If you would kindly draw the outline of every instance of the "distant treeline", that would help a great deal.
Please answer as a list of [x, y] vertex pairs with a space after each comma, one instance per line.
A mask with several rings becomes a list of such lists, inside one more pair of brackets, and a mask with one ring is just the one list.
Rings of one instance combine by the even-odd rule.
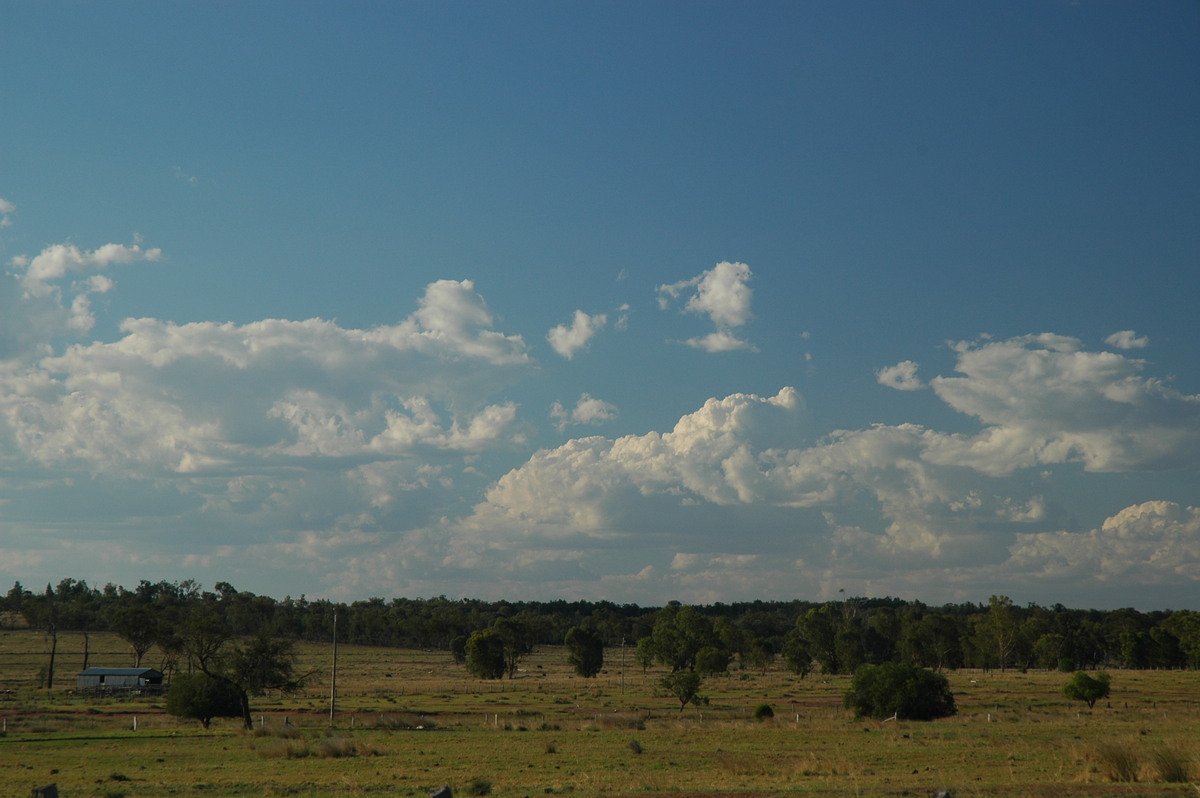
[[899, 661], [932, 668], [1027, 668], [1071, 670], [1097, 668], [1200, 669], [1200, 611], [1079, 610], [1061, 606], [1016, 606], [1005, 596], [992, 596], [987, 602], [936, 606], [890, 598], [848, 598], [834, 602], [760, 601], [694, 606], [681, 616], [678, 602], [659, 608], [600, 601], [491, 601], [445, 598], [375, 598], [347, 603], [254, 595], [222, 581], [207, 591], [194, 581], [141, 583], [131, 589], [111, 584], [98, 589], [71, 578], [32, 592], [17, 582], [0, 600], [0, 624], [41, 629], [49, 633], [111, 631], [128, 641], [136, 661], [155, 646], [168, 655], [179, 646], [178, 632], [196, 612], [218, 613], [234, 637], [263, 635], [315, 642], [333, 641], [335, 613], [339, 642], [378, 646], [454, 650], [464, 639], [504, 621], [520, 625], [533, 644], [560, 645], [575, 627], [587, 629], [610, 648], [628, 646], [631, 656], [654, 647], [661, 650], [666, 617], [694, 618], [705, 646], [718, 649], [743, 667], [768, 667], [780, 654], [795, 671], [851, 672], [860, 665]]

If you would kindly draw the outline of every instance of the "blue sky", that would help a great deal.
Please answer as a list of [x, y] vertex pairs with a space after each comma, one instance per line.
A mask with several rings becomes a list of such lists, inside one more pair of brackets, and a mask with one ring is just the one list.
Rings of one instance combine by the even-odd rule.
[[191, 578], [274, 595], [586, 598], [647, 603], [892, 595], [938, 603], [1007, 594], [1016, 600], [1084, 606], [1195, 607], [1200, 600], [1200, 343], [1193, 310], [1200, 295], [1200, 8], [1192, 3], [360, 3], [0, 3], [0, 578], [35, 585], [69, 576], [96, 584]]

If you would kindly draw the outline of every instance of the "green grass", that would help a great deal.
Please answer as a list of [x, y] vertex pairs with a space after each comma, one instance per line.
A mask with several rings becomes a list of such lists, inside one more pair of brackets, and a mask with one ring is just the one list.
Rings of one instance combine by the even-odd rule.
[[[1059, 693], [1068, 673], [949, 673], [960, 714], [931, 723], [858, 720], [840, 706], [847, 678], [741, 671], [704, 681], [709, 704], [680, 711], [678, 701], [658, 692], [659, 673], [610, 664], [598, 680], [573, 677], [561, 649], [542, 649], [524, 663], [517, 679], [486, 683], [470, 677], [444, 653], [343, 646], [339, 650], [338, 713], [330, 729], [328, 680], [318, 680], [298, 697], [265, 696], [254, 701], [255, 732], [246, 734], [233, 719], [217, 719], [208, 731], [165, 715], [160, 698], [88, 699], [71, 694], [75, 673], [82, 665], [82, 636], [60, 634], [56, 689], [38, 689], [32, 675], [46, 663], [45, 640], [36, 632], [4, 631], [0, 636], [0, 711], [8, 730], [0, 740], [0, 795], [26, 795], [36, 786], [56, 781], [63, 796], [246, 796], [423, 795], [445, 783], [462, 796], [484, 788], [493, 796], [565, 795], [580, 796], [926, 796], [947, 787], [957, 796], [1194, 796], [1199, 748], [1195, 733], [1200, 717], [1200, 674], [1193, 672], [1113, 672], [1112, 698], [1090, 711]], [[111, 635], [91, 635], [90, 665], [130, 665], [123, 643]], [[302, 666], [327, 675], [330, 653], [326, 647], [301, 646]], [[1136, 782], [1115, 780], [1111, 757], [1130, 759]], [[770, 704], [775, 716], [754, 718], [761, 704]]]

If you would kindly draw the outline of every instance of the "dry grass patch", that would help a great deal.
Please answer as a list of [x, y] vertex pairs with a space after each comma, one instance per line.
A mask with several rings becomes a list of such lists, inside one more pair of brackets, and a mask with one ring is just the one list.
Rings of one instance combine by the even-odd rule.
[[1150, 766], [1154, 780], [1170, 783], [1186, 783], [1191, 780], [1192, 768], [1191, 758], [1186, 754], [1178, 749], [1166, 746], [1162, 746], [1153, 750], [1150, 759]]
[[1125, 782], [1137, 782], [1141, 767], [1140, 761], [1136, 748], [1132, 743], [1117, 741], [1094, 743], [1084, 760], [1094, 764], [1099, 772], [1110, 781]]

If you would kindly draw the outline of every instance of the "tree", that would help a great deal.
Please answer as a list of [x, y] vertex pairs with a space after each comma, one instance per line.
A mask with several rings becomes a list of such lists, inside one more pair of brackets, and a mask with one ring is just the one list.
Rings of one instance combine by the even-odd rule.
[[844, 695], [844, 706], [854, 709], [857, 715], [881, 719], [892, 717], [914, 720], [930, 720], [955, 714], [957, 709], [946, 677], [942, 674], [906, 663], [888, 662], [875, 665], [862, 665], [855, 671], [851, 687]]
[[694, 668], [696, 672], [706, 675], [712, 675], [727, 673], [731, 658], [727, 650], [713, 646], [705, 646], [696, 652]]
[[715, 632], [712, 621], [693, 607], [682, 605], [674, 600], [662, 609], [651, 632], [649, 645], [656, 660], [676, 671], [694, 669], [696, 665], [696, 656], [701, 649], [708, 647], [724, 649]]
[[504, 640], [492, 628], [474, 632], [467, 640], [465, 652], [466, 670], [480, 679], [501, 679], [506, 671], [504, 652]]
[[803, 679], [812, 670], [813, 657], [807, 642], [798, 629], [792, 629], [785, 637], [783, 645], [783, 655], [788, 668]]
[[595, 677], [603, 667], [604, 661], [603, 643], [600, 637], [593, 631], [587, 628], [577, 626], [571, 628], [567, 633], [564, 639], [568, 652], [568, 661], [574, 668], [577, 675], [586, 678]]
[[744, 659], [747, 665], [757, 670], [764, 675], [775, 660], [776, 653], [770, 641], [756, 638], [749, 645]]
[[961, 640], [963, 633], [959, 620], [954, 616], [940, 611], [921, 615], [913, 613], [905, 617], [900, 648], [902, 658], [912, 663], [940, 671], [947, 667], [954, 668], [962, 664], [962, 651]]
[[264, 629], [243, 645], [234, 648], [229, 658], [228, 667], [233, 680], [247, 693], [259, 696], [269, 690], [276, 690], [285, 694], [296, 692], [303, 685], [304, 677], [296, 673], [293, 641], [271, 637]]
[[1163, 622], [1163, 626], [1176, 637], [1187, 667], [1194, 668], [1200, 668], [1200, 612], [1189, 610], [1180, 610], [1173, 613]]
[[820, 667], [822, 673], [841, 673], [841, 664], [839, 660], [837, 641], [840, 622], [839, 612], [833, 604], [825, 604], [818, 608], [811, 609], [797, 620], [797, 629], [812, 657]]
[[468, 638], [464, 635], [457, 635], [450, 640], [449, 646], [451, 654], [455, 664], [464, 665], [466, 661], [466, 647]]
[[166, 711], [173, 716], [199, 720], [203, 728], [208, 728], [213, 717], [238, 717], [243, 714], [240, 694], [234, 685], [229, 682], [216, 679], [202, 672], [190, 674], [181, 674], [173, 680], [167, 695]]
[[134, 667], [141, 667], [143, 656], [155, 645], [159, 637], [157, 620], [153, 612], [144, 605], [131, 605], [122, 608], [113, 614], [110, 624], [113, 631], [131, 647]]
[[1110, 693], [1110, 676], [1104, 672], [1100, 672], [1094, 678], [1081, 671], [1077, 671], [1069, 681], [1062, 687], [1062, 692], [1068, 699], [1085, 701], [1090, 709], [1094, 708], [1096, 701], [1108, 697]]
[[699, 703], [701, 699], [699, 692], [702, 682], [701, 676], [696, 672], [688, 670], [680, 670], [663, 677], [660, 681], [660, 685], [681, 702], [680, 713], [690, 703]]
[[515, 618], [500, 618], [492, 623], [490, 629], [503, 641], [503, 655], [505, 666], [505, 671], [510, 679], [514, 678], [517, 671], [520, 660], [525, 656], [533, 652], [536, 635], [534, 625], [529, 619]]
[[644, 675], [648, 671], [654, 661], [655, 657], [653, 641], [649, 635], [638, 639], [635, 648], [634, 658], [638, 665], [642, 667]]
[[992, 595], [989, 599], [989, 609], [985, 615], [976, 616], [974, 620], [977, 644], [986, 657], [985, 667], [989, 662], [998, 665], [1003, 673], [1018, 639], [1019, 621], [1016, 611], [1009, 597]]
[[1063, 635], [1053, 632], [1048, 632], [1040, 636], [1033, 645], [1032, 653], [1035, 664], [1040, 668], [1048, 670], [1056, 669], [1062, 657], [1061, 653], [1066, 639]]
[[51, 587], [48, 583], [42, 596], [35, 596], [25, 603], [25, 614], [31, 625], [44, 631], [49, 639], [49, 658], [46, 673], [45, 687], [49, 690], [53, 688], [57, 652], [58, 632], [62, 618], [59, 606]]
[[273, 639], [263, 629], [247, 644], [227, 650], [232, 637], [231, 629], [211, 604], [201, 604], [194, 608], [185, 622], [180, 636], [182, 645], [194, 667], [204, 674], [236, 691], [245, 728], [249, 730], [253, 726], [249, 698], [251, 693], [258, 695], [269, 689], [277, 689], [285, 693], [299, 689], [305, 678], [295, 673], [294, 647], [291, 641]]

